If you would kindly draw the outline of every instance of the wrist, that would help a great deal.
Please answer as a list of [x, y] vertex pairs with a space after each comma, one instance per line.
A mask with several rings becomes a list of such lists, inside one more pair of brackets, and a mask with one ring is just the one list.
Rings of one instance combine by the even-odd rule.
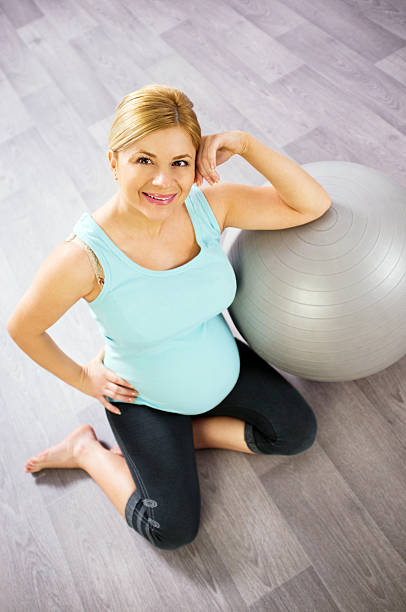
[[242, 131], [240, 131], [241, 141], [241, 149], [240, 153], [239, 153], [241, 157], [245, 157], [248, 154], [250, 146], [252, 139], [252, 137], [250, 133]]
[[83, 392], [84, 387], [84, 383], [87, 373], [85, 367], [86, 366], [80, 366], [80, 369], [76, 384], [72, 385], [80, 391]]

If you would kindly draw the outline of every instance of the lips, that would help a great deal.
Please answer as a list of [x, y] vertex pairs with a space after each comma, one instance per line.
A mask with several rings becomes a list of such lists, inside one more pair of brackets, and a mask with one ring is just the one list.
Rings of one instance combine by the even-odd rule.
[[150, 195], [152, 196], [168, 198], [173, 196], [177, 194], [164, 194], [148, 192], [142, 192], [145, 193], [146, 195]]
[[162, 200], [151, 197], [152, 194], [150, 194], [146, 192], [142, 192], [147, 201], [154, 204], [163, 205], [168, 204], [172, 202], [176, 196], [176, 194], [177, 193], [168, 195], [164, 194], [156, 194], [156, 198], [166, 198]]

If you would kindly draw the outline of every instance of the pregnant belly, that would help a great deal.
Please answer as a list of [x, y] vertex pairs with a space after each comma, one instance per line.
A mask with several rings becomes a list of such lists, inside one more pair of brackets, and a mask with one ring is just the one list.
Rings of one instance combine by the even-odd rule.
[[130, 382], [139, 393], [133, 404], [144, 404], [160, 410], [192, 415], [203, 413], [217, 406], [230, 392], [236, 384], [240, 370], [240, 362], [237, 344], [223, 316], [220, 314], [196, 328], [189, 333], [164, 343], [159, 347], [138, 355], [119, 355], [117, 349], [114, 356], [107, 345], [104, 361], [104, 365]]

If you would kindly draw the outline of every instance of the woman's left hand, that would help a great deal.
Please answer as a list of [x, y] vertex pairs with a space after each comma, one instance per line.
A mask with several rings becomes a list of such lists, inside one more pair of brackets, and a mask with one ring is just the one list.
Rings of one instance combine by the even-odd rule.
[[225, 162], [234, 155], [240, 155], [244, 153], [247, 145], [247, 133], [239, 130], [232, 131], [202, 136], [201, 143], [196, 156], [195, 182], [199, 187], [203, 182], [204, 177], [210, 184], [218, 181], [220, 178], [215, 169], [215, 167]]

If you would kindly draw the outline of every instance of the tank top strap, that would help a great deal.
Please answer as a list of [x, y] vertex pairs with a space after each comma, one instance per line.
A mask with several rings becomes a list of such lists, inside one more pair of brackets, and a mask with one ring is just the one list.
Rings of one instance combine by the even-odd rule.
[[216, 218], [208, 201], [200, 189], [194, 183], [185, 202], [188, 209], [195, 231], [197, 241], [199, 245], [209, 246], [212, 242], [220, 242], [221, 230]]
[[95, 231], [94, 224], [92, 223], [88, 213], [83, 213], [73, 227], [73, 232], [69, 235], [68, 239], [73, 239], [74, 235], [78, 238], [84, 247], [90, 247], [87, 250], [89, 254], [93, 253], [95, 257], [95, 262], [99, 261], [104, 273], [104, 281], [103, 294], [107, 293], [111, 286], [111, 254], [109, 246], [103, 239], [103, 236], [99, 233]]
[[99, 285], [104, 285], [104, 271], [102, 266], [99, 260], [89, 245], [84, 242], [73, 232], [64, 240], [75, 242], [85, 249], [89, 257], [89, 259], [93, 268]]

